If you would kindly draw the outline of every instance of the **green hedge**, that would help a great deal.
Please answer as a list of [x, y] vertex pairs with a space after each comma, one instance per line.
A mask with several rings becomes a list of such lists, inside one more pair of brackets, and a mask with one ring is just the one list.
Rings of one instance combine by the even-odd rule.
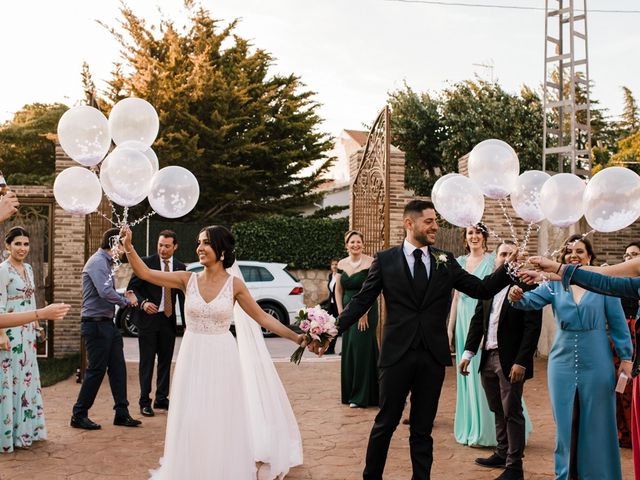
[[237, 223], [231, 228], [237, 243], [236, 248], [238, 259], [286, 263], [291, 268], [299, 269], [328, 268], [331, 258], [343, 258], [346, 254], [343, 237], [348, 229], [348, 218], [339, 219], [287, 217], [267, 217], [261, 220]]

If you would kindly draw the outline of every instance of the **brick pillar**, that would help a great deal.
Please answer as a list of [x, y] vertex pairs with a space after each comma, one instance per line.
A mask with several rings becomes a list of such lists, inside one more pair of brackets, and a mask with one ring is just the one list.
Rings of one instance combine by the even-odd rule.
[[[57, 358], [80, 352], [80, 310], [82, 301], [81, 274], [84, 263], [85, 237], [85, 216], [73, 216], [65, 211], [56, 203], [54, 211], [55, 226], [53, 240], [54, 244], [53, 248], [54, 256], [53, 279], [54, 288], [53, 297], [55, 302], [62, 302], [72, 305], [69, 313], [64, 320], [55, 323], [55, 333], [54, 356]], [[56, 145], [56, 175], [69, 166], [76, 166], [78, 164], [65, 155], [61, 147]]]
[[388, 190], [389, 188], [390, 228], [390, 246], [400, 245], [403, 241], [405, 237], [405, 233], [403, 223], [403, 211], [405, 206], [412, 198], [405, 188], [405, 153], [392, 145], [390, 148], [390, 153], [389, 164], [390, 172]]

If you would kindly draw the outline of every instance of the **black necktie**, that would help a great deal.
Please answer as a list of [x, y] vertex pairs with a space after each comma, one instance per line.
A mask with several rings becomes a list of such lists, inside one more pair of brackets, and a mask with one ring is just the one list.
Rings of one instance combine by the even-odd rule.
[[415, 249], [413, 253], [415, 259], [414, 266], [414, 286], [418, 299], [422, 300], [427, 290], [428, 284], [428, 278], [425, 265], [422, 259], [423, 251], [420, 249]]

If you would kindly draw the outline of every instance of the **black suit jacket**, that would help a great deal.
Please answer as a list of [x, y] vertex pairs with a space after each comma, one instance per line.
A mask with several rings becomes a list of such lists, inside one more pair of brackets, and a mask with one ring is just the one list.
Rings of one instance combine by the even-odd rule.
[[441, 365], [452, 365], [447, 330], [447, 319], [451, 304], [452, 292], [454, 288], [474, 298], [490, 298], [511, 282], [504, 267], [482, 280], [465, 271], [450, 253], [430, 247], [430, 269], [428, 289], [423, 298], [418, 298], [414, 290], [413, 279], [401, 245], [379, 252], [375, 255], [367, 277], [360, 291], [351, 300], [339, 317], [339, 329], [342, 333], [367, 312], [381, 292], [383, 293], [386, 306], [386, 319], [383, 330], [379, 363], [380, 368], [390, 366], [397, 362], [410, 348], [415, 339], [416, 335], [420, 335], [424, 344]]
[[[507, 378], [514, 363], [526, 367], [525, 379], [533, 378], [533, 359], [537, 346], [542, 324], [542, 310], [533, 310], [529, 311], [519, 310], [511, 306], [506, 297], [501, 307], [498, 325], [497, 338], [500, 362], [503, 373]], [[464, 349], [476, 353], [482, 340], [482, 354], [480, 362], [480, 370], [482, 370], [488, 356], [484, 348], [486, 342], [493, 299], [479, 301], [474, 315], [471, 320]]]
[[327, 286], [329, 294], [328, 303], [328, 313], [334, 316], [338, 316], [337, 307], [335, 292], [337, 280], [333, 283], [333, 289], [331, 284], [333, 276], [334, 276], [332, 272], [330, 272], [328, 281]]
[[[160, 307], [162, 293], [162, 287], [156, 285], [140, 279], [134, 273], [128, 284], [127, 289], [132, 290], [138, 299], [140, 306], [145, 299]], [[170, 317], [175, 329], [176, 323], [176, 310], [179, 306], [182, 316], [183, 324], [186, 325], [184, 310], [184, 293], [179, 289], [172, 289], [171, 292], [172, 303], [174, 307], [172, 316]], [[148, 329], [153, 329], [153, 324], [154, 320], [142, 310], [140, 310], [135, 321], [139, 329], [143, 330]], [[161, 266], [161, 260], [158, 253], [147, 257], [142, 257], [142, 261], [151, 269], [156, 270], [163, 270], [164, 265]], [[173, 271], [186, 270], [185, 264], [173, 257]]]

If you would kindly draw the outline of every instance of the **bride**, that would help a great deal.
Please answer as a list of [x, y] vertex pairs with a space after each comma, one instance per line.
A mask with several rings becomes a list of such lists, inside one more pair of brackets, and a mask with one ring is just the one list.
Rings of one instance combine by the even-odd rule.
[[[262, 338], [260, 326], [301, 345], [304, 339], [263, 311], [251, 296], [235, 263], [235, 241], [231, 233], [223, 226], [209, 226], [199, 233], [196, 252], [204, 270], [200, 273], [180, 271], [164, 272], [148, 269], [132, 247], [132, 233], [128, 227], [123, 228], [121, 235], [125, 252], [134, 272], [139, 278], [166, 288], [179, 288], [186, 292], [185, 301], [186, 329], [176, 363], [171, 391], [171, 404], [168, 416], [164, 452], [159, 469], [151, 472], [153, 479], [228, 479], [239, 480], [284, 478], [291, 467], [302, 463], [302, 444], [299, 429], [287, 397]], [[235, 323], [238, 344], [228, 330], [233, 319]]]

